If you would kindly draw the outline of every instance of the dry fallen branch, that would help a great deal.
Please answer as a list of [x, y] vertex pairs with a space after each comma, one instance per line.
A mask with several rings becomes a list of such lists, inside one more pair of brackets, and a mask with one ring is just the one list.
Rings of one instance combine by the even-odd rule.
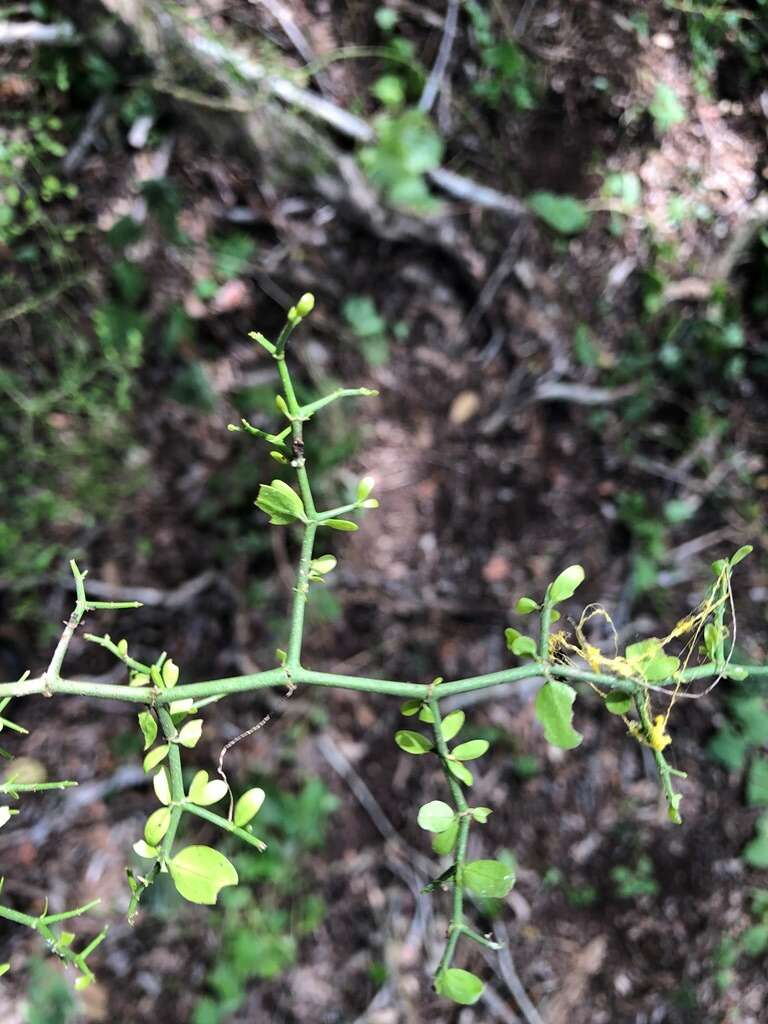
[[60, 45], [73, 44], [78, 41], [77, 34], [73, 25], [68, 22], [45, 24], [37, 22], [14, 22], [0, 21], [0, 46], [12, 46], [22, 43], [34, 45]]

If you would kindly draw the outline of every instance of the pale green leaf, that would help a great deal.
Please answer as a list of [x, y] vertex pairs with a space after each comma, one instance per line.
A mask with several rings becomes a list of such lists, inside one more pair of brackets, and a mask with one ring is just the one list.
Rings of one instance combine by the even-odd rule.
[[450, 712], [442, 721], [441, 730], [442, 735], [446, 742], [451, 740], [459, 733], [463, 726], [465, 721], [465, 713], [460, 710]]
[[582, 566], [577, 563], [568, 567], [559, 574], [549, 588], [548, 597], [552, 605], [571, 598], [585, 578], [585, 572]]
[[467, 761], [476, 759], [484, 755], [487, 751], [489, 747], [489, 742], [481, 739], [465, 742], [458, 745], [451, 751], [451, 756], [460, 761]]
[[276, 478], [271, 484], [261, 484], [255, 504], [270, 517], [270, 522], [277, 525], [285, 525], [297, 519], [307, 522], [302, 499], [288, 484]]
[[443, 833], [453, 825], [456, 819], [455, 810], [443, 801], [435, 800], [423, 805], [419, 810], [417, 820], [420, 827], [425, 830], [435, 833]]
[[152, 813], [145, 824], [144, 834], [144, 838], [147, 844], [151, 847], [155, 847], [159, 845], [168, 830], [170, 823], [171, 811], [169, 807], [161, 807]]
[[353, 532], [358, 530], [358, 525], [350, 520], [340, 519], [333, 518], [333, 519], [324, 520], [321, 525], [329, 527], [338, 531], [347, 532]]
[[153, 776], [153, 787], [159, 802], [167, 806], [171, 803], [171, 794], [169, 777], [167, 769], [163, 768]]
[[448, 768], [452, 775], [466, 785], [471, 786], [474, 781], [473, 775], [465, 765], [460, 762], [449, 759], [446, 763]]
[[155, 718], [151, 711], [146, 710], [139, 713], [138, 718], [139, 725], [144, 738], [144, 750], [149, 749], [156, 740], [158, 732], [158, 726]]
[[228, 785], [221, 779], [209, 780], [208, 772], [201, 770], [195, 774], [189, 788], [188, 798], [191, 802], [200, 806], [209, 806], [221, 800], [228, 793]]
[[537, 695], [535, 703], [536, 716], [544, 728], [546, 740], [553, 745], [566, 749], [573, 749], [581, 743], [583, 737], [572, 728], [573, 708], [576, 693], [571, 687], [564, 683], [552, 680], [544, 684]]
[[455, 845], [458, 835], [458, 822], [454, 821], [444, 832], [435, 835], [432, 840], [432, 850], [439, 856], [445, 856], [449, 854]]
[[169, 744], [163, 744], [150, 751], [143, 760], [143, 769], [147, 774], [151, 771], [167, 757], [169, 750]]
[[171, 876], [180, 895], [192, 903], [210, 905], [215, 904], [221, 888], [238, 884], [238, 874], [231, 862], [222, 854], [213, 848], [202, 846], [190, 846], [181, 850], [168, 864]]
[[515, 884], [515, 873], [510, 866], [497, 860], [475, 860], [465, 864], [462, 875], [462, 879], [465, 886], [473, 891], [478, 897], [503, 899]]
[[484, 989], [484, 984], [479, 977], [465, 970], [458, 968], [449, 968], [440, 972], [435, 979], [435, 988], [438, 994], [457, 1003], [464, 1005], [473, 1005], [478, 1001]]
[[193, 719], [184, 724], [178, 734], [177, 738], [177, 742], [185, 747], [190, 749], [194, 748], [201, 738], [203, 723], [203, 719]]
[[606, 709], [611, 713], [617, 715], [625, 715], [631, 710], [633, 701], [631, 694], [625, 692], [620, 690], [611, 690], [606, 694], [605, 701]]
[[146, 841], [142, 839], [133, 844], [133, 851], [139, 856], [146, 859], [155, 859], [158, 854], [158, 850], [146, 843]]
[[417, 755], [422, 755], [427, 753], [431, 750], [433, 745], [431, 741], [419, 733], [407, 730], [401, 730], [395, 733], [395, 742], [400, 748], [407, 753]]
[[255, 816], [259, 811], [265, 799], [265, 791], [260, 788], [256, 787], [250, 789], [243, 793], [236, 803], [234, 813], [234, 824], [239, 827], [245, 827]]

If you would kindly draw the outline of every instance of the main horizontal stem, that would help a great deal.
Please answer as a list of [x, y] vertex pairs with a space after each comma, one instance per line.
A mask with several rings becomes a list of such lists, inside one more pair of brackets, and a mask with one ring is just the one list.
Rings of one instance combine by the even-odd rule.
[[[288, 680], [285, 670], [278, 668], [258, 673], [183, 684], [166, 690], [63, 679], [52, 684], [41, 677], [0, 684], [0, 698], [38, 695], [46, 692], [52, 695], [63, 694], [151, 705], [164, 705], [186, 698], [202, 698], [249, 692], [286, 685]], [[290, 674], [292, 683], [382, 694], [407, 699], [425, 699], [435, 694], [434, 686], [402, 681], [384, 680], [315, 671], [299, 668]], [[526, 680], [542, 676], [543, 672], [537, 662], [526, 665], [440, 684], [438, 693], [441, 698], [494, 687], [506, 683]], [[548, 665], [549, 675], [568, 681], [591, 683], [632, 693], [644, 688], [631, 680], [560, 665]], [[684, 682], [712, 678], [720, 671], [714, 664], [710, 663], [688, 669], [679, 674]], [[738, 665], [730, 664], [729, 671], [743, 671], [751, 678], [768, 678], [768, 666]], [[670, 685], [677, 680], [671, 679], [654, 684], [658, 686]]]

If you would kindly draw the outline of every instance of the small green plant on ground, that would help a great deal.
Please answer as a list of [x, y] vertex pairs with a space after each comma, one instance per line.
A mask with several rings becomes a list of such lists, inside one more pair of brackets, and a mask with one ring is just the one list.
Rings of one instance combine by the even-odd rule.
[[768, 868], [768, 758], [762, 753], [768, 743], [768, 699], [763, 692], [732, 693], [726, 698], [727, 717], [709, 742], [708, 751], [714, 759], [731, 772], [740, 774], [746, 770], [746, 799], [749, 806], [761, 810], [756, 822], [756, 833], [742, 851], [743, 859], [753, 867], [761, 869]]
[[751, 912], [754, 922], [743, 930], [735, 937], [727, 936], [722, 939], [715, 955], [715, 962], [717, 969], [715, 977], [719, 988], [725, 991], [733, 982], [737, 963], [744, 955], [754, 958], [763, 957], [768, 951], [768, 889], [755, 889], [752, 895]]
[[644, 896], [654, 896], [658, 891], [658, 883], [654, 877], [652, 860], [646, 855], [641, 853], [634, 865], [628, 865], [622, 864], [614, 866], [611, 871], [611, 877], [617, 896], [622, 899], [635, 900]]
[[386, 364], [390, 357], [390, 335], [399, 341], [407, 337], [408, 331], [407, 326], [401, 321], [390, 327], [387, 321], [379, 312], [373, 299], [368, 296], [350, 296], [343, 304], [342, 309], [343, 316], [356, 340], [366, 360], [371, 367], [377, 367]]
[[[275, 528], [298, 528], [300, 541], [286, 647], [277, 650], [275, 668], [230, 678], [188, 682], [166, 650], [147, 663], [132, 655], [127, 639], [114, 640], [110, 635], [86, 634], [84, 638], [110, 652], [123, 668], [125, 682], [108, 684], [66, 678], [61, 672], [71, 639], [88, 613], [134, 607], [138, 603], [93, 601], [88, 598], [86, 574], [71, 562], [77, 600], [46, 670], [39, 676], [0, 685], [0, 727], [23, 733], [24, 729], [5, 715], [12, 699], [39, 694], [54, 699], [69, 695], [134, 703], [144, 746], [144, 766], [158, 800], [133, 848], [147, 867], [127, 870], [129, 922], [137, 917], [143, 895], [161, 874], [168, 875], [179, 894], [193, 904], [212, 905], [242, 878], [234, 862], [216, 847], [199, 844], [189, 831], [199, 818], [261, 854], [268, 848], [252, 826], [266, 800], [266, 791], [257, 785], [235, 792], [220, 760], [214, 777], [203, 767], [184, 777], [184, 761], [202, 738], [204, 707], [233, 693], [252, 693], [265, 688], [283, 689], [287, 698], [300, 686], [332, 687], [398, 697], [406, 724], [393, 738], [400, 750], [427, 765], [439, 765], [446, 783], [442, 797], [427, 801], [415, 814], [417, 824], [432, 836], [433, 850], [445, 859], [445, 867], [427, 888], [452, 891], [447, 941], [434, 978], [435, 991], [458, 1004], [474, 1004], [483, 994], [481, 977], [455, 963], [468, 942], [496, 951], [500, 944], [474, 926], [467, 900], [503, 900], [515, 882], [510, 858], [469, 858], [469, 832], [483, 827], [493, 809], [472, 802], [475, 764], [488, 751], [489, 740], [460, 736], [467, 723], [464, 710], [444, 711], [444, 698], [531, 678], [544, 678], [534, 705], [547, 742], [563, 749], [577, 748], [583, 739], [573, 724], [577, 685], [592, 691], [610, 714], [622, 720], [630, 739], [651, 750], [672, 823], [680, 824], [682, 794], [676, 787], [685, 773], [670, 762], [673, 716], [687, 701], [709, 691], [723, 678], [742, 680], [767, 677], [768, 666], [735, 664], [732, 574], [751, 549], [748, 545], [712, 564], [713, 578], [700, 603], [661, 636], [647, 638], [607, 652], [590, 642], [586, 633], [593, 619], [612, 627], [609, 613], [599, 605], [587, 605], [571, 631], [558, 626], [562, 606], [571, 601], [586, 577], [580, 564], [567, 565], [537, 597], [521, 596], [515, 607], [516, 615], [539, 623], [529, 634], [510, 626], [505, 632], [508, 651], [522, 663], [487, 674], [451, 681], [437, 677], [427, 683], [360, 677], [309, 669], [301, 662], [310, 589], [319, 587], [338, 562], [324, 547], [332, 534], [355, 531], [360, 513], [377, 507], [373, 478], [362, 478], [351, 499], [333, 508], [317, 509], [304, 430], [314, 417], [340, 399], [375, 395], [369, 388], [343, 388], [301, 404], [286, 358], [287, 345], [297, 327], [315, 306], [309, 293], [289, 309], [285, 325], [274, 341], [257, 332], [251, 338], [273, 358], [280, 387], [274, 401], [279, 423], [270, 431], [245, 420], [229, 429], [266, 445], [282, 475], [260, 485], [255, 504]], [[43, 933], [51, 951], [77, 970], [77, 987], [86, 987], [94, 977], [88, 960], [105, 935], [101, 932], [85, 946], [71, 933], [54, 926], [86, 913], [91, 905], [59, 914], [28, 914], [0, 904], [0, 917]], [[11, 800], [51, 785], [7, 783], [0, 789]], [[0, 822], [6, 825], [16, 808], [7, 804]]]
[[686, 0], [665, 0], [665, 6], [680, 13], [684, 21], [690, 43], [694, 80], [698, 90], [708, 96], [714, 93], [719, 66], [729, 54], [738, 57], [741, 74], [746, 82], [765, 76], [765, 48], [768, 43], [768, 4], [763, 0], [757, 0], [752, 6], [730, 0], [713, 0], [697, 2]]
[[537, 103], [538, 84], [532, 64], [523, 49], [511, 40], [501, 40], [494, 34], [491, 15], [477, 0], [465, 0], [465, 7], [470, 18], [481, 61], [481, 71], [473, 87], [473, 92], [495, 110], [510, 102], [517, 110], [526, 111], [534, 109]]

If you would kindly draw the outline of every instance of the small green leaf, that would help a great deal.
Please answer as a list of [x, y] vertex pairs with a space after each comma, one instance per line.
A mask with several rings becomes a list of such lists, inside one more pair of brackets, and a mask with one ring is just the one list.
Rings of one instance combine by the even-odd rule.
[[430, 707], [426, 704], [422, 704], [418, 716], [420, 721], [429, 724], [434, 724], [434, 714]]
[[310, 570], [323, 576], [337, 567], [337, 560], [335, 556], [327, 554], [312, 559], [310, 563]]
[[170, 823], [171, 811], [169, 807], [161, 807], [152, 813], [145, 824], [144, 837], [147, 844], [152, 847], [158, 846], [168, 830]]
[[93, 983], [95, 977], [91, 974], [82, 974], [76, 978], [73, 984], [74, 989], [79, 992], [84, 991]]
[[219, 891], [224, 887], [238, 884], [238, 874], [231, 862], [215, 849], [204, 846], [190, 846], [181, 850], [168, 864], [169, 870], [177, 890], [182, 897], [193, 903], [211, 905], [216, 903]]
[[514, 642], [522, 635], [520, 631], [512, 627], [507, 627], [504, 632], [507, 649], [511, 652]]
[[221, 800], [228, 792], [228, 787], [225, 781], [221, 779], [209, 780], [208, 772], [200, 770], [195, 775], [189, 787], [188, 798], [192, 803], [201, 806], [209, 806]]
[[512, 653], [518, 656], [528, 656], [535, 657], [537, 652], [537, 648], [535, 640], [529, 636], [519, 635], [513, 642], [510, 649]]
[[630, 711], [633, 703], [632, 695], [620, 690], [612, 690], [605, 696], [605, 705], [607, 710], [614, 715], [624, 715]]
[[447, 856], [453, 849], [457, 840], [458, 834], [458, 821], [454, 821], [454, 823], [445, 831], [434, 836], [432, 840], [432, 850], [439, 856]]
[[465, 712], [458, 710], [449, 713], [442, 721], [441, 728], [441, 732], [444, 739], [447, 742], [451, 740], [459, 733], [463, 726], [465, 721]]
[[169, 712], [172, 716], [183, 716], [195, 710], [194, 700], [191, 698], [185, 698], [180, 700], [170, 702], [168, 706]]
[[275, 479], [269, 485], [261, 484], [255, 504], [270, 517], [270, 523], [277, 525], [286, 525], [299, 518], [303, 523], [307, 521], [302, 500], [298, 494], [287, 484], [281, 480]]
[[193, 719], [184, 724], [178, 734], [176, 741], [183, 746], [189, 749], [194, 748], [200, 740], [202, 731], [203, 723], [203, 719]]
[[473, 785], [474, 779], [472, 774], [466, 766], [460, 762], [449, 759], [446, 763], [448, 768], [452, 775], [466, 785], [469, 786]]
[[172, 659], [168, 659], [163, 663], [162, 674], [163, 683], [166, 688], [173, 688], [178, 682], [180, 675], [180, 668], [174, 663]]
[[559, 574], [549, 588], [548, 599], [550, 603], [555, 604], [568, 599], [572, 596], [585, 579], [585, 572], [582, 566], [577, 563], [568, 567]]
[[500, 899], [504, 898], [514, 885], [515, 881], [515, 873], [509, 865], [496, 860], [475, 860], [465, 864], [462, 874], [462, 879], [465, 886], [470, 889], [478, 896], [482, 897]]
[[435, 800], [425, 804], [419, 809], [417, 820], [420, 827], [425, 830], [435, 833], [443, 833], [453, 825], [456, 820], [455, 810], [443, 801]]
[[5, 963], [0, 964], [0, 977], [7, 973], [10, 969], [10, 963]]
[[730, 566], [733, 568], [752, 553], [754, 549], [752, 545], [744, 545], [737, 550], [730, 560]]
[[157, 848], [151, 846], [142, 839], [133, 844], [133, 851], [139, 856], [146, 859], [155, 859], [158, 854]]
[[171, 801], [171, 794], [169, 777], [167, 769], [163, 768], [153, 776], [153, 787], [158, 800], [165, 805], [170, 805]]
[[144, 759], [143, 764], [143, 769], [147, 774], [151, 771], [167, 757], [169, 750], [169, 744], [163, 744], [148, 753]]
[[564, 749], [573, 749], [581, 743], [583, 737], [572, 728], [573, 704], [576, 694], [574, 690], [566, 684], [558, 681], [549, 681], [542, 686], [537, 695], [535, 703], [536, 717], [544, 727], [545, 737], [549, 743]]
[[476, 759], [484, 755], [487, 751], [489, 747], [489, 742], [481, 739], [462, 743], [455, 747], [451, 752], [451, 756], [460, 761], [467, 761]]
[[243, 793], [236, 803], [234, 813], [234, 824], [239, 827], [244, 827], [256, 816], [264, 802], [265, 796], [265, 791], [260, 788], [256, 787], [250, 789]]
[[484, 984], [479, 977], [468, 971], [458, 968], [449, 968], [440, 972], [435, 979], [435, 988], [438, 994], [444, 997], [462, 1005], [473, 1005], [478, 1001], [484, 989]]
[[475, 821], [482, 824], [486, 823], [490, 814], [493, 813], [491, 808], [480, 806], [472, 809], [472, 816]]
[[139, 713], [138, 717], [139, 725], [145, 741], [144, 746], [145, 751], [151, 747], [157, 737], [158, 731], [157, 721], [151, 711], [146, 710]]
[[401, 749], [407, 753], [417, 755], [422, 755], [427, 753], [431, 750], [433, 746], [432, 742], [421, 734], [407, 730], [401, 730], [395, 733], [395, 742]]
[[631, 645], [626, 648], [625, 656], [635, 670], [639, 672], [648, 682], [660, 682], [669, 678], [680, 668], [680, 660], [676, 657], [665, 654], [660, 640], [656, 638], [649, 638]]
[[531, 598], [527, 597], [521, 597], [517, 602], [515, 606], [515, 611], [521, 615], [527, 615], [540, 609], [537, 602]]
[[357, 487], [356, 496], [356, 501], [361, 502], [368, 498], [374, 487], [375, 481], [372, 476], [367, 476], [361, 479]]
[[422, 701], [417, 699], [413, 699], [405, 701], [401, 704], [400, 709], [402, 715], [408, 717], [418, 714], [422, 706]]
[[[290, 412], [283, 396], [278, 393], [275, 397], [275, 404], [277, 408], [283, 416], [290, 420], [292, 418]], [[295, 306], [290, 308], [295, 309]]]
[[565, 195], [557, 195], [547, 191], [539, 191], [532, 194], [528, 200], [528, 204], [534, 214], [559, 233], [566, 235], [575, 234], [585, 229], [589, 224], [591, 217], [589, 210], [584, 204], [574, 197]]
[[339, 531], [346, 532], [353, 532], [358, 530], [358, 525], [351, 521], [343, 519], [338, 519], [335, 518], [331, 519], [325, 520], [320, 524]]

